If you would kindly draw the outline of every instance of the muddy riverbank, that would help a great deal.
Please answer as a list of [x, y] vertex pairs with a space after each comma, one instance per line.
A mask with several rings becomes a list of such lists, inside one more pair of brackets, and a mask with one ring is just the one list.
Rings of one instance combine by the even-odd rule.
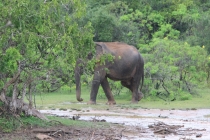
[[[90, 108], [84, 108], [86, 109], [78, 110], [71, 109], [67, 110], [61, 110], [57, 109], [53, 110], [39, 110], [45, 114], [59, 116], [63, 117], [72, 118], [76, 117], [76, 119], [88, 121], [93, 121], [94, 119], [100, 121], [105, 121], [111, 124], [120, 124], [126, 128], [127, 127], [129, 131], [126, 133], [122, 132], [122, 137], [119, 139], [129, 139], [152, 140], [168, 140], [166, 139], [175, 140], [183, 139], [184, 140], [189, 139], [210, 140], [210, 109], [201, 109], [171, 110], [149, 109], [128, 109], [112, 108], [105, 110], [97, 110]], [[182, 126], [176, 130], [158, 130], [161, 132], [157, 134], [157, 130], [152, 129], [148, 126], [154, 125], [160, 122], [170, 126]], [[168, 127], [163, 129], [169, 129]]]

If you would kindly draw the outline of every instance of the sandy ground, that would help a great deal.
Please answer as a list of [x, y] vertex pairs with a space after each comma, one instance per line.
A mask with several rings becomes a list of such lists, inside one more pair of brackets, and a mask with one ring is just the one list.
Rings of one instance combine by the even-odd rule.
[[[171, 110], [149, 109], [122, 109], [113, 107], [107, 110], [95, 110], [91, 108], [87, 108], [80, 111], [74, 110], [65, 110], [67, 111], [59, 110], [40, 110], [42, 113], [47, 114], [65, 117], [71, 118], [79, 116], [79, 120], [93, 121], [93, 120], [110, 122], [108, 123], [112, 124], [121, 124], [123, 129], [117, 128], [120, 135], [117, 139], [128, 140], [126, 139], [137, 140], [195, 140], [193, 139], [200, 140], [210, 140], [210, 109], [201, 109], [179, 110]], [[174, 129], [173, 133], [165, 128], [159, 132], [160, 128], [158, 126], [156, 130], [151, 128], [152, 125], [155, 126], [160, 123], [170, 126], [181, 126], [177, 130]], [[90, 139], [94, 139], [94, 136]], [[159, 128], [158, 133], [156, 132]]]

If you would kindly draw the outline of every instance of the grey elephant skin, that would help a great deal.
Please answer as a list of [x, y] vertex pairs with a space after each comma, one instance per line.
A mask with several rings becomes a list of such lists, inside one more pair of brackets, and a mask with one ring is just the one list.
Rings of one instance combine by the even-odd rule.
[[[144, 79], [144, 62], [143, 58], [137, 49], [133, 46], [124, 43], [118, 42], [95, 42], [96, 55], [97, 63], [95, 64], [94, 73], [91, 90], [89, 104], [96, 104], [96, 99], [99, 87], [101, 85], [108, 100], [107, 104], [112, 105], [112, 104], [116, 104], [115, 100], [110, 88], [107, 78], [108, 78], [115, 81], [121, 81], [122, 86], [123, 86], [129, 89], [132, 93], [132, 98], [131, 102], [133, 103], [137, 103], [143, 98], [143, 94], [141, 91], [143, 85]], [[76, 62], [75, 72], [76, 92], [76, 96], [78, 101], [84, 101], [81, 97], [81, 90], [80, 75], [82, 74], [81, 65], [84, 62], [80, 59]], [[113, 60], [111, 61], [106, 60], [105, 63], [100, 63], [100, 57], [105, 54], [110, 54], [113, 56]], [[141, 86], [140, 88], [140, 84], [141, 82]]]

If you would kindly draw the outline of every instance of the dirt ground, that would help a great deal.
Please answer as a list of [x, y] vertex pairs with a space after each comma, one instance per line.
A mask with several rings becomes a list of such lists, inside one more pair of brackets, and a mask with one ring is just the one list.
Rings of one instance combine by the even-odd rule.
[[[110, 128], [98, 129], [91, 128], [87, 129], [88, 128], [82, 128], [70, 127], [62, 125], [57, 125], [56, 127], [46, 128], [48, 129], [42, 128], [32, 128], [22, 129], [12, 133], [4, 133], [0, 132], [0, 140], [119, 140], [122, 138], [122, 134], [121, 134], [123, 130], [128, 129], [127, 127], [118, 126], [116, 125], [110, 126]], [[130, 130], [126, 130], [125, 132], [128, 131]]]
[[198, 109], [176, 110], [145, 109], [127, 109], [113, 108], [105, 110], [96, 110], [89, 108], [81, 110], [41, 110], [42, 113], [50, 115], [53, 115], [77, 119], [83, 121], [90, 121], [94, 122], [105, 121], [109, 123], [109, 127], [99, 128], [83, 128], [69, 127], [59, 124], [55, 127], [50, 128], [46, 129], [40, 128], [27, 128], [19, 130], [11, 134], [4, 133], [0, 132], [0, 140], [7, 140], [11, 139], [18, 140], [35, 140], [40, 139], [53, 140], [67, 140], [71, 139], [80, 140], [196, 140], [210, 140], [210, 109]]

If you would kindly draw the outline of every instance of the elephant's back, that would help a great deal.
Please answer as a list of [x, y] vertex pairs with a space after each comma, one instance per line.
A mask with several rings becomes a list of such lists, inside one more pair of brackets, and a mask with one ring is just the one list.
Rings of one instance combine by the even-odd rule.
[[108, 78], [109, 77], [112, 79], [120, 80], [124, 79], [128, 79], [132, 77], [135, 73], [136, 69], [136, 67], [139, 63], [140, 57], [141, 57], [139, 52], [138, 51], [135, 47], [124, 43], [116, 42], [107, 42], [105, 43], [104, 43], [108, 50], [115, 56], [114, 63], [114, 64], [109, 65], [108, 69], [110, 70], [110, 74], [108, 74]]
[[132, 55], [133, 56], [138, 56], [139, 54], [138, 50], [133, 46], [129, 45], [125, 43], [117, 42], [104, 42], [104, 43], [108, 50], [109, 53], [110, 51], [113, 55], [121, 57], [127, 57]]
[[112, 49], [110, 50], [115, 50], [128, 49], [132, 49], [134, 52], [134, 50], [137, 51], [137, 50], [134, 46], [126, 44], [127, 43], [117, 42], [103, 42], [103, 44], [105, 44], [107, 48]]

